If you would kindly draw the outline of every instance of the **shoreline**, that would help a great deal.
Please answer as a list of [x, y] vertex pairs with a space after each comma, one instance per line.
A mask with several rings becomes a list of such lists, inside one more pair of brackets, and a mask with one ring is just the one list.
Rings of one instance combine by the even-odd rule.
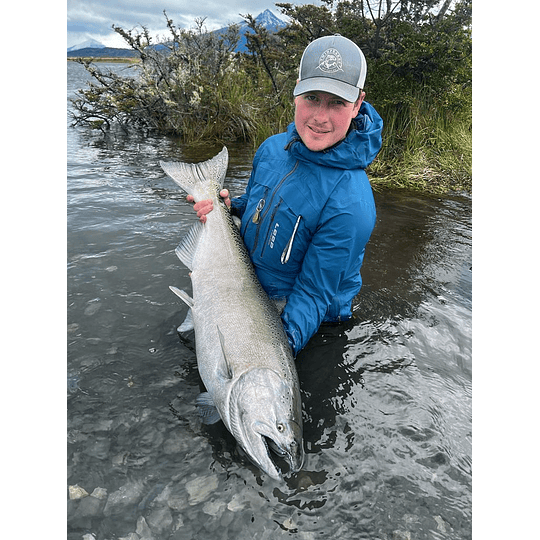
[[80, 56], [76, 57], [67, 57], [67, 61], [83, 61], [100, 62], [129, 63], [140, 63], [140, 58], [134, 57], [95, 57]]

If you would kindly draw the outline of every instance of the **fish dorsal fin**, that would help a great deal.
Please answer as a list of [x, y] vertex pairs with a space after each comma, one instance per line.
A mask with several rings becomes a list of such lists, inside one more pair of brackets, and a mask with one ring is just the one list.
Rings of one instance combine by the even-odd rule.
[[189, 230], [188, 232], [176, 249], [175, 252], [178, 257], [185, 266], [191, 270], [193, 265], [193, 258], [198, 246], [199, 239], [204, 229], [204, 225], [198, 220]]
[[223, 372], [227, 379], [232, 379], [233, 375], [232, 370], [230, 367], [227, 357], [225, 345], [225, 339], [222, 333], [217, 326], [217, 330], [220, 343], [223, 357], [224, 360], [223, 365]]

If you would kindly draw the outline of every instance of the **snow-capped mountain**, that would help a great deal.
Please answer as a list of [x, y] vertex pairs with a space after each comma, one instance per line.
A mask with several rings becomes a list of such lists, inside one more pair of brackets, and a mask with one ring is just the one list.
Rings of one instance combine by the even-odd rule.
[[[131, 49], [107, 47], [95, 40], [91, 39], [67, 49], [67, 57], [85, 56], [90, 57], [134, 57], [137, 53]], [[287, 23], [275, 16], [269, 8], [255, 17], [256, 22], [262, 25], [271, 33], [276, 32], [287, 25]], [[245, 34], [253, 32], [248, 27], [246, 22], [243, 20], [238, 22], [240, 34], [240, 40], [235, 50], [246, 52], [246, 39]], [[218, 35], [227, 31], [227, 27], [213, 31]], [[156, 48], [164, 48], [163, 44], [152, 45]]]
[[[255, 21], [267, 29], [270, 33], [276, 32], [287, 25], [287, 23], [275, 16], [271, 10], [267, 9], [255, 17]], [[246, 45], [247, 41], [245, 35], [247, 33], [252, 33], [252, 31], [244, 20], [237, 22], [239, 26], [240, 40], [235, 50], [244, 52], [247, 50]], [[221, 34], [227, 32], [227, 26], [214, 31], [217, 34]]]
[[267, 9], [255, 17], [256, 22], [260, 24], [270, 31], [277, 31], [282, 28], [286, 26], [286, 23], [275, 15], [271, 10]]
[[68, 48], [67, 47], [67, 52], [75, 51], [78, 50], [86, 48], [92, 48], [97, 49], [106, 48], [106, 46], [97, 41], [93, 39], [89, 39], [81, 43]]

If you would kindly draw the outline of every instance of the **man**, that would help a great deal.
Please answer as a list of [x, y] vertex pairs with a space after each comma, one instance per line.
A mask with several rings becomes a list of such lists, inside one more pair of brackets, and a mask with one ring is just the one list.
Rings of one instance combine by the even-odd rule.
[[[376, 214], [372, 191], [364, 169], [373, 161], [381, 147], [382, 120], [373, 107], [364, 101], [363, 89], [367, 68], [363, 53], [353, 42], [340, 35], [320, 37], [307, 46], [300, 61], [299, 76], [295, 89], [295, 119], [286, 132], [270, 137], [259, 148], [254, 158], [251, 176], [244, 194], [230, 201], [227, 189], [220, 193], [233, 214], [241, 218], [241, 233], [262, 286], [271, 298], [286, 301], [281, 318], [295, 356], [317, 331], [322, 322], [336, 322], [351, 318], [351, 301], [361, 288], [360, 272], [366, 245], [374, 227]], [[201, 201], [194, 206], [202, 223], [212, 208], [211, 201]]]

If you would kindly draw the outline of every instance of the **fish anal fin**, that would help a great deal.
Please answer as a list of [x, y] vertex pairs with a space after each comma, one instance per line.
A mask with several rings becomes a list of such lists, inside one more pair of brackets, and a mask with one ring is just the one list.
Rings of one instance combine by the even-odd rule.
[[190, 332], [188, 331], [194, 330], [194, 323], [193, 318], [192, 309], [190, 308], [183, 323], [178, 327], [177, 331], [180, 332]]

